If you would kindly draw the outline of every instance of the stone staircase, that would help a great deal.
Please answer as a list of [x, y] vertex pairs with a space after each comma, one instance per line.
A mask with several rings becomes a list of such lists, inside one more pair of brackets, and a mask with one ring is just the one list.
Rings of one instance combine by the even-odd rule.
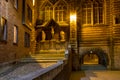
[[81, 70], [106, 70], [106, 67], [102, 65], [98, 64], [92, 64], [94, 65], [90, 64], [92, 65], [88, 64], [90, 65], [85, 64], [87, 65], [84, 64], [82, 65], [81, 66]]
[[63, 53], [52, 53], [51, 55], [51, 51], [50, 53], [43, 53], [35, 54], [25, 58], [21, 59], [20, 62], [32, 62], [36, 63], [34, 62], [39, 63], [37, 62], [42, 63], [56, 63], [60, 60], [65, 60], [65, 54]]
[[90, 70], [86, 70], [88, 71], [83, 71], [85, 72], [85, 76], [80, 79], [81, 80], [120, 80], [120, 71], [118, 70], [119, 71], [114, 70], [116, 71], [112, 70], [113, 71], [107, 70], [92, 70], [94, 71]]
[[95, 77], [89, 77], [91, 78], [86, 77], [85, 78], [81, 78], [81, 80], [103, 80], [103, 79]]

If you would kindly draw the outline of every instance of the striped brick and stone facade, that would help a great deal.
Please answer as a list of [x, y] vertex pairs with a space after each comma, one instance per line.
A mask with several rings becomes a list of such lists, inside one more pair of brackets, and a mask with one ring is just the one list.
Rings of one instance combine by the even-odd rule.
[[[48, 41], [49, 47], [51, 45], [50, 40], [52, 40], [57, 46], [61, 41], [63, 45], [65, 43], [70, 43], [73, 50], [73, 66], [79, 68], [84, 62], [84, 57], [86, 54], [93, 53], [97, 55], [99, 60], [99, 64], [105, 65], [104, 66], [108, 69], [120, 69], [120, 62], [119, 64], [120, 56], [120, 33], [119, 29], [120, 25], [120, 11], [119, 7], [120, 3], [120, 0], [35, 0], [35, 6], [33, 6], [32, 0], [1, 0], [0, 3], [0, 10], [1, 26], [3, 26], [2, 21], [3, 20], [5, 20], [7, 24], [7, 28], [5, 28], [7, 33], [7, 37], [4, 37], [5, 40], [1, 40], [1, 34], [0, 37], [0, 62], [6, 62], [16, 60], [35, 53], [35, 50], [40, 51], [40, 46], [42, 46], [43, 45], [39, 44], [42, 40], [42, 32], [43, 30], [46, 34], [47, 38], [46, 37], [46, 41]], [[70, 21], [70, 17], [72, 12], [76, 12], [77, 20], [76, 25], [72, 25]], [[14, 26], [17, 26], [17, 30], [18, 30], [17, 34], [18, 36], [15, 40], [18, 40], [14, 44]], [[54, 39], [58, 41], [53, 41], [53, 36], [51, 35], [51, 31], [54, 27], [55, 31], [55, 35]], [[65, 41], [61, 39], [60, 34], [61, 30], [65, 35]], [[18, 6], [16, 6], [14, 1], [18, 1]], [[25, 35], [26, 33], [27, 37], [26, 39]], [[64, 47], [65, 51], [66, 47]], [[54, 49], [57, 50], [58, 48]]]

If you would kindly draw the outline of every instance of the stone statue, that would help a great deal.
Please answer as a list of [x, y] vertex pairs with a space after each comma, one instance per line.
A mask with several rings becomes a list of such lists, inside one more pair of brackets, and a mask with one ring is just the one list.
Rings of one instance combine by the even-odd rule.
[[54, 28], [52, 27], [51, 29], [52, 39], [54, 39]]
[[65, 32], [63, 31], [60, 32], [61, 41], [65, 41]]
[[44, 31], [42, 29], [42, 41], [45, 41], [46, 35]]

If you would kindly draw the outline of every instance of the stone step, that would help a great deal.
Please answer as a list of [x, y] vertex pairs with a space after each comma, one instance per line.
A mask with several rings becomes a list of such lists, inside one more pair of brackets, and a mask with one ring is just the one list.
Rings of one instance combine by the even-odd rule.
[[97, 64], [93, 65], [81, 65], [81, 70], [106, 70], [107, 68], [105, 66]]
[[36, 51], [36, 54], [64, 54], [65, 52], [65, 50], [39, 50], [41, 51]]
[[85, 78], [81, 78], [80, 80], [91, 80], [87, 77], [83, 77]]
[[63, 57], [33, 57], [35, 58], [31, 57], [33, 58], [22, 58], [26, 60], [32, 60], [30, 59], [35, 60], [35, 59], [38, 60], [57, 60], [66, 59]]
[[89, 77], [91, 78], [87, 77], [83, 77], [85, 78], [81, 78], [80, 80], [104, 80], [97, 77]]
[[30, 60], [24, 59], [19, 61], [23, 63], [23, 62], [30, 63], [28, 62], [33, 63], [57, 63], [59, 61], [57, 60], [43, 60], [31, 59], [32, 60], [28, 59]]
[[97, 77], [90, 77], [90, 80], [104, 80]]
[[32, 55], [29, 57], [36, 58], [54, 58], [61, 57], [65, 57], [65, 55], [63, 54], [38, 54], [36, 55]]
[[47, 57], [45, 58], [52, 57], [65, 57], [65, 55], [38, 55], [36, 56], [29, 56], [32, 58], [38, 58]]
[[66, 55], [63, 53], [54, 53], [50, 52], [52, 53], [44, 53], [34, 54], [35, 56], [38, 55]]
[[42, 55], [38, 56], [32, 56], [28, 58], [64, 58], [66, 56], [64, 56], [60, 55], [62, 56], [57, 55], [55, 56], [53, 55], [49, 56], [45, 55]]
[[19, 61], [22, 62], [57, 62], [59, 60], [64, 60], [65, 59], [65, 55], [60, 53], [61, 54], [57, 53], [59, 54], [53, 53], [54, 54], [48, 53], [44, 53], [46, 54], [35, 54], [25, 58], [23, 58]]

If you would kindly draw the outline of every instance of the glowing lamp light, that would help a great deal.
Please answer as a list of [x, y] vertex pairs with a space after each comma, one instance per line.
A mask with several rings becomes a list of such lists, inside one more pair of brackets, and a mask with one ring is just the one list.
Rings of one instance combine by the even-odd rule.
[[33, 6], [35, 6], [35, 0], [33, 0]]
[[74, 15], [70, 15], [70, 21], [76, 21], [76, 14], [72, 14]]

